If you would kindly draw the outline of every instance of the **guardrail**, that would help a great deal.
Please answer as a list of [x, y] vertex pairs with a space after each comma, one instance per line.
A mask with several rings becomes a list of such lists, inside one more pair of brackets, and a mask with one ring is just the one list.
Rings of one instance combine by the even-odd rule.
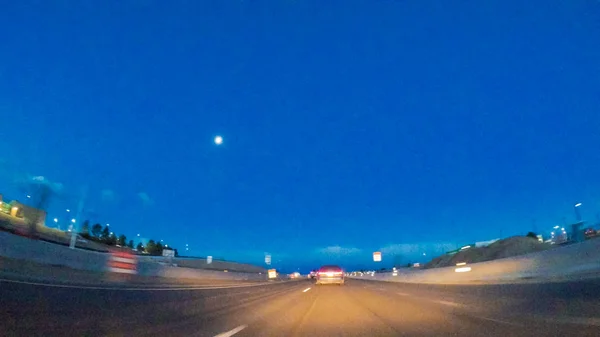
[[487, 283], [495, 283], [525, 280], [545, 280], [587, 273], [600, 272], [600, 239], [595, 239], [563, 247], [559, 247], [550, 250], [513, 257], [484, 262], [448, 267], [419, 270], [402, 268], [391, 272], [368, 274], [360, 276], [348, 276], [354, 278], [393, 282], [436, 284], [461, 284], [482, 282]]

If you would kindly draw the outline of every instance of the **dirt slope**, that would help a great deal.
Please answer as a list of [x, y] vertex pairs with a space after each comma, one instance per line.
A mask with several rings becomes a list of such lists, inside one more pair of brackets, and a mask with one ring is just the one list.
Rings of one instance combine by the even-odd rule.
[[488, 261], [502, 258], [511, 257], [541, 251], [554, 247], [547, 243], [542, 243], [533, 238], [522, 236], [515, 236], [509, 238], [503, 239], [495, 242], [485, 247], [473, 247], [461, 251], [453, 255], [445, 255], [435, 258], [424, 266], [426, 268], [432, 268], [454, 266], [458, 263], [463, 262], [472, 263]]

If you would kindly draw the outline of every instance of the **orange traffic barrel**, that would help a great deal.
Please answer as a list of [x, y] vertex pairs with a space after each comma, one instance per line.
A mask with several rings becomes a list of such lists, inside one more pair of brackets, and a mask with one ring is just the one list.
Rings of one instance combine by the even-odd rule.
[[113, 251], [110, 255], [108, 262], [108, 271], [118, 273], [137, 274], [137, 257], [133, 254], [125, 252]]

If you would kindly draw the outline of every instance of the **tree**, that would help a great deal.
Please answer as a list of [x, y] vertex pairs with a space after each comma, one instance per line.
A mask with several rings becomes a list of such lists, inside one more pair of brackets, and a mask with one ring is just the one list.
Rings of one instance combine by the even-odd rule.
[[139, 252], [144, 252], [144, 247], [141, 242], [137, 244], [136, 250]]
[[110, 230], [109, 230], [108, 226], [105, 226], [101, 233], [101, 241], [105, 243], [108, 243], [110, 234]]
[[92, 230], [92, 234], [94, 238], [99, 239], [102, 233], [102, 227], [101, 225], [97, 223], [98, 224], [93, 225]]
[[105, 242], [108, 245], [113, 246], [117, 244], [117, 238], [115, 234], [114, 233], [110, 233]]
[[538, 238], [536, 234], [537, 233], [532, 232], [528, 232], [526, 236], [527, 237], [532, 238], [537, 240]]
[[127, 243], [127, 247], [131, 248], [132, 249], [134, 248], [134, 244], [133, 240], [129, 240], [128, 245]]
[[80, 231], [80, 235], [85, 238], [89, 238], [90, 236], [90, 229], [89, 220], [85, 220], [82, 226]]
[[[21, 187], [22, 191], [31, 196], [31, 203], [34, 208], [45, 211], [47, 208], [52, 197], [60, 193], [62, 189], [62, 184], [56, 183], [52, 183], [42, 176], [36, 176], [34, 177], [30, 177], [23, 181]], [[37, 237], [37, 228], [40, 224], [41, 219], [43, 212], [32, 212], [24, 219], [28, 225], [29, 233], [32, 237]]]
[[179, 256], [178, 250], [176, 249], [174, 249], [174, 256], [177, 257]]
[[153, 240], [149, 240], [149, 241], [146, 247], [146, 251], [151, 255], [162, 255], [162, 251], [163, 249], [162, 244], [158, 243], [158, 244]]
[[158, 256], [159, 255], [163, 256], [162, 255], [164, 248], [164, 247], [161, 242], [158, 242], [157, 245]]
[[117, 244], [120, 246], [125, 246], [127, 242], [126, 237], [126, 236], [122, 234], [123, 235], [120, 235], [117, 241]]

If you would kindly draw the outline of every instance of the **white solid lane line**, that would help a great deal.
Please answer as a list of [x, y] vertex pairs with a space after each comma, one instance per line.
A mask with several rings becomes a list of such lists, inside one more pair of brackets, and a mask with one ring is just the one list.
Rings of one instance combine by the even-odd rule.
[[456, 307], [461, 307], [464, 305], [457, 303], [448, 301], [438, 300], [433, 300], [432, 302], [444, 305]]
[[228, 337], [232, 336], [241, 331], [247, 327], [247, 325], [241, 325], [229, 331], [225, 332], [224, 332], [213, 337]]
[[311, 288], [310, 287], [304, 290], [302, 291], [305, 292], [306, 292], [310, 290]]
[[537, 317], [537, 319], [555, 323], [564, 324], [590, 325], [593, 326], [600, 326], [600, 317]]
[[20, 281], [0, 278], [0, 282], [23, 284], [29, 285], [62, 288], [80, 289], [99, 290], [131, 291], [174, 291], [197, 290], [214, 290], [223, 289], [240, 288], [262, 286], [270, 284], [271, 283], [261, 283], [242, 285], [222, 285], [193, 287], [168, 287], [154, 288], [150, 287], [146, 288], [142, 287], [126, 287], [122, 288], [116, 287], [91, 286], [60, 284], [43, 283], [37, 282]]
[[521, 324], [507, 321], [493, 318], [475, 315], [470, 315], [468, 316], [472, 317], [489, 321], [495, 322], [497, 323], [510, 325], [515, 326], [522, 326]]

